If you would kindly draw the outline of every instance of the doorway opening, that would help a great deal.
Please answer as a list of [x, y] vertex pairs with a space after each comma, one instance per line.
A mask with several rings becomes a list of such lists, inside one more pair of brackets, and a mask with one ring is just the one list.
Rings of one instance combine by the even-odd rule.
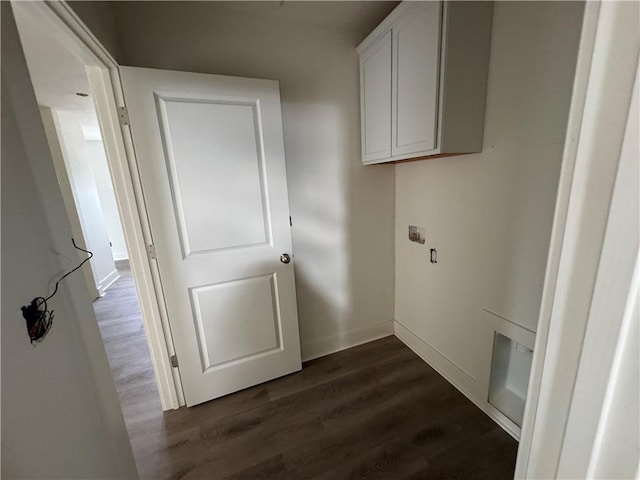
[[111, 172], [108, 139], [104, 139], [105, 121], [98, 104], [100, 94], [104, 105], [104, 92], [96, 91], [98, 68], [107, 71], [104, 65], [92, 64], [80, 55], [83, 46], [78, 38], [64, 37], [62, 24], [51, 24], [56, 14], [43, 2], [13, 2], [12, 6], [31, 79], [40, 109], [41, 116], [73, 235], [78, 244], [94, 253], [88, 268], [82, 269], [89, 299], [93, 305], [128, 429], [130, 418], [138, 412], [152, 411], [159, 416], [163, 410], [179, 407], [179, 401], [169, 403], [161, 397], [165, 387], [157, 359], [152, 358], [160, 343], [156, 339], [162, 337], [162, 348], [166, 349], [162, 329], [153, 336], [145, 328], [142, 305], [151, 295], [158, 304], [151, 282], [133, 274], [130, 262], [141, 260], [131, 242], [131, 228], [126, 232], [127, 219], [122, 218], [122, 198], [118, 197]]

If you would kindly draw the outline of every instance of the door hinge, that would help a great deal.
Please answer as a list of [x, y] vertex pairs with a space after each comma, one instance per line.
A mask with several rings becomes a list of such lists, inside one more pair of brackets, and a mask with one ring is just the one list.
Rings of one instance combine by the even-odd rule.
[[130, 125], [129, 115], [128, 112], [128, 108], [125, 106], [120, 106], [122, 107], [118, 107], [118, 114], [121, 126], [122, 125]]
[[152, 245], [147, 245], [147, 251], [149, 259], [154, 260], [158, 259], [157, 258], [157, 254], [155, 245], [151, 244]]
[[292, 226], [292, 218], [290, 215], [289, 218], [290, 226]]
[[174, 368], [177, 368], [179, 365], [178, 360], [176, 355], [175, 354], [170, 357], [171, 366]]

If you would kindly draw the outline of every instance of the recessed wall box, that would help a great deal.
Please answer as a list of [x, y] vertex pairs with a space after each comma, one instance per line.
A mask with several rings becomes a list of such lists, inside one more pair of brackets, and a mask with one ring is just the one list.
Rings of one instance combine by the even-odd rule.
[[489, 396], [489, 402], [517, 425], [521, 427], [522, 423], [533, 354], [532, 350], [526, 346], [496, 331], [494, 338]]
[[410, 241], [421, 244], [425, 244], [425, 229], [417, 226], [410, 225], [408, 229], [408, 236]]

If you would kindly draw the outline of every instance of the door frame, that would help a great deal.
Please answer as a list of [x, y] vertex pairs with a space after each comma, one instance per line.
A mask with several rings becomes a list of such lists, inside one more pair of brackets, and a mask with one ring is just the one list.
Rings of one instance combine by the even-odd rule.
[[[36, 0], [31, 2], [26, 1], [29, 15], [80, 59], [85, 64], [91, 93], [95, 104], [110, 172], [129, 254], [129, 259], [136, 286], [146, 337], [163, 410], [177, 409], [185, 404], [179, 370], [172, 366], [171, 359], [175, 352], [157, 264], [148, 253], [148, 246], [153, 245], [153, 241], [130, 130], [128, 126], [121, 123], [120, 108], [125, 106], [124, 95], [117, 62], [92, 33], [65, 1]], [[21, 2], [12, 0], [12, 8], [21, 8]]]
[[[562, 475], [560, 457], [568, 452], [577, 434], [570, 430], [569, 420], [572, 415], [580, 417], [582, 441], [592, 442], [593, 450], [584, 450], [572, 456], [572, 463], [586, 471], [592, 454], [597, 454], [597, 445], [591, 429], [598, 421], [600, 409], [580, 410], [580, 394], [577, 390], [578, 375], [600, 380], [603, 370], [611, 371], [615, 355], [597, 356], [588, 346], [587, 331], [593, 329], [602, 332], [598, 342], [605, 344], [615, 343], [622, 320], [590, 315], [595, 306], [594, 297], [596, 281], [612, 280], [612, 273], [601, 270], [605, 233], [615, 241], [626, 241], [625, 233], [608, 228], [608, 218], [621, 212], [611, 208], [619, 161], [638, 63], [637, 15], [629, 15], [624, 8], [634, 2], [586, 2], [568, 122], [551, 239], [522, 432], [514, 478], [555, 478]], [[604, 289], [615, 295], [616, 281], [605, 282]]]

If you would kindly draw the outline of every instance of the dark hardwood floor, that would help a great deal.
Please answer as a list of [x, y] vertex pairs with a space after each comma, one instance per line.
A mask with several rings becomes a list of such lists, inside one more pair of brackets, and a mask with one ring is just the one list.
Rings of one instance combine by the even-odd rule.
[[94, 306], [116, 383], [140, 476], [145, 479], [381, 479], [505, 479], [513, 477], [517, 443], [482, 412], [396, 338], [389, 337], [305, 363], [302, 371], [195, 407], [162, 413], [131, 275], [124, 269], [123, 275]]

